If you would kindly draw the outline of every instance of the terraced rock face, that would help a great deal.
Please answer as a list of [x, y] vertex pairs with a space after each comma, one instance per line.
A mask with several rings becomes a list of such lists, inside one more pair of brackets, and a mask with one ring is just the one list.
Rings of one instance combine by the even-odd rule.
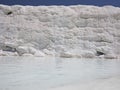
[[91, 58], [98, 57], [111, 58], [115, 58], [119, 57], [120, 53], [120, 8], [111, 6], [98, 7], [94, 6], [85, 6], [81, 5], [73, 6], [17, 6], [19, 5], [14, 6], [10, 6], [0, 5], [0, 55], [28, 55], [43, 56], [48, 55], [66, 57], [78, 57]]

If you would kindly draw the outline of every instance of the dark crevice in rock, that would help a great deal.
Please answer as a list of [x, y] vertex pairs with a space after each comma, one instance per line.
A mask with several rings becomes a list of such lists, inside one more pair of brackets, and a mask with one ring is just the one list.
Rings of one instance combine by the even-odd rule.
[[16, 48], [15, 48], [8, 46], [4, 46], [2, 50], [5, 51], [12, 52], [16, 52], [17, 51]]
[[105, 55], [105, 53], [100, 51], [96, 51], [96, 55], [98, 56]]
[[6, 13], [6, 15], [10, 15], [14, 12], [10, 11]]

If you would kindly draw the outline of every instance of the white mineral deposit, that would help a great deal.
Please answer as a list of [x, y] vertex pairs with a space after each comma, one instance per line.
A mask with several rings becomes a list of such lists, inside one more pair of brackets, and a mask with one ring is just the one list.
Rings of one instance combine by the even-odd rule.
[[[0, 5], [0, 47], [1, 53], [0, 51], [0, 56], [9, 56], [14, 55], [21, 56], [29, 54], [35, 56], [48, 56], [46, 55], [52, 56], [69, 57], [69, 58], [73, 57], [86, 58], [97, 58], [101, 57], [111, 59], [119, 58], [120, 54], [120, 9], [119, 7], [107, 6], [100, 7], [94, 6], [78, 5], [72, 6], [27, 6], [13, 5], [15, 6]], [[47, 55], [44, 51], [48, 51]]]
[[103, 6], [101, 7], [89, 5], [85, 5], [55, 6], [56, 5], [48, 6], [29, 6], [15, 5], [9, 6], [0, 4], [0, 90], [120, 90], [120, 8], [112, 6]]

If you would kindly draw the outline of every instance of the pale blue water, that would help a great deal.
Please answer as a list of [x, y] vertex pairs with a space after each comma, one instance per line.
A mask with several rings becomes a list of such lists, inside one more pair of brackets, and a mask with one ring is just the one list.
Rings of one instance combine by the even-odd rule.
[[120, 60], [90, 60], [78, 59], [72, 58], [74, 59], [66, 58], [68, 59], [62, 58], [44, 58], [26, 57], [0, 57], [0, 90], [46, 90], [53, 87], [57, 87], [69, 84], [79, 83], [82, 82], [89, 81], [97, 79], [105, 78], [114, 77], [117, 75], [120, 75]]

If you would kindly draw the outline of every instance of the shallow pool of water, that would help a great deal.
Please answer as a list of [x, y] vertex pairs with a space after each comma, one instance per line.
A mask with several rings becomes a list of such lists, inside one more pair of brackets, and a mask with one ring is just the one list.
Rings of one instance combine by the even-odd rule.
[[113, 77], [120, 75], [120, 60], [100, 60], [81, 59], [71, 58], [73, 59], [67, 58], [44, 58], [26, 57], [0, 57], [0, 90], [46, 90], [50, 88], [62, 86], [71, 84], [89, 81], [97, 79]]

